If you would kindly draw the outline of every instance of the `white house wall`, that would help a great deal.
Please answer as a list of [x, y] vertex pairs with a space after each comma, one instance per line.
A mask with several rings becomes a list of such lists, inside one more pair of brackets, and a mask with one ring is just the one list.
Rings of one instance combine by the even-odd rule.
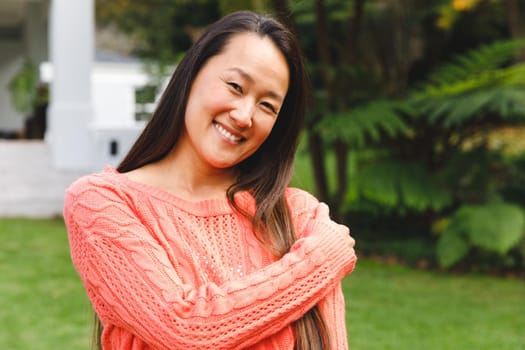
[[[91, 169], [95, 171], [101, 170], [106, 165], [117, 165], [144, 127], [144, 122], [136, 122], [135, 117], [135, 90], [147, 84], [150, 79], [140, 63], [116, 63], [94, 62], [91, 74], [91, 93], [93, 101], [93, 113], [92, 118], [88, 125], [87, 129], [92, 137], [92, 147], [94, 154]], [[49, 62], [45, 62], [40, 68], [41, 81], [52, 84], [54, 78], [53, 68]]]
[[148, 77], [140, 64], [96, 63], [92, 73], [92, 93], [94, 100], [94, 111], [95, 109], [93, 124], [97, 127], [127, 127], [135, 125], [135, 90], [140, 87], [145, 86], [148, 82]]

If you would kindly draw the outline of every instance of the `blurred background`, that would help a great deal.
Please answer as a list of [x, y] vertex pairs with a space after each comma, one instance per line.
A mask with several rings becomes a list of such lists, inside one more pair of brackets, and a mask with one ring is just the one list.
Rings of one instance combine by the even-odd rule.
[[[362, 260], [354, 273], [345, 283], [350, 341], [354, 349], [525, 349], [525, 86], [525, 0], [333, 0], [0, 0], [0, 188], [0, 234], [5, 248], [0, 248], [0, 273], [11, 277], [0, 283], [0, 304], [12, 311], [0, 316], [11, 325], [0, 333], [0, 347], [11, 349], [47, 349], [31, 344], [50, 328], [61, 331], [46, 339], [51, 343], [64, 342], [66, 349], [86, 348], [89, 336], [88, 305], [68, 259], [66, 235], [60, 218], [63, 190], [78, 175], [99, 170], [106, 164], [116, 165], [146, 123], [174, 67], [205, 26], [227, 13], [245, 8], [274, 15], [290, 26], [300, 38], [312, 87], [311, 103], [296, 162], [293, 186], [305, 188], [330, 205], [334, 218], [350, 226]], [[55, 311], [40, 309], [43, 297], [62, 301]], [[9, 322], [19, 308], [41, 316]]]

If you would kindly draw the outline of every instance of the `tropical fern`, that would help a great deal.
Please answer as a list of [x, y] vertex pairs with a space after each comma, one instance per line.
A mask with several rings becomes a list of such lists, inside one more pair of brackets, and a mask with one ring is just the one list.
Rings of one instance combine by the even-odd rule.
[[419, 211], [423, 211], [427, 209], [440, 210], [451, 204], [452, 197], [447, 190], [440, 186], [436, 178], [427, 171], [422, 164], [415, 162], [398, 162], [393, 161], [381, 161], [370, 164], [361, 169], [354, 180], [359, 183], [359, 190], [362, 197], [395, 210], [402, 211], [407, 209]]
[[508, 65], [512, 60], [516, 50], [525, 46], [525, 40], [513, 40], [493, 43], [459, 56], [451, 63], [444, 66], [431, 75], [427, 83], [419, 87], [411, 96], [411, 102], [418, 115], [426, 116], [431, 123], [441, 125], [445, 127], [457, 127], [470, 122], [488, 118], [492, 121], [525, 121], [525, 64]]
[[385, 100], [377, 100], [356, 107], [349, 111], [334, 113], [326, 116], [316, 125], [316, 129], [323, 137], [326, 141], [331, 142], [339, 139], [351, 145], [362, 147], [368, 142], [377, 142], [381, 140], [382, 135], [386, 134], [390, 137], [401, 135], [407, 132], [407, 126], [398, 112], [409, 108], [400, 102]]
[[436, 86], [447, 86], [457, 82], [464, 81], [487, 72], [496, 71], [506, 64], [510, 63], [516, 53], [525, 46], [525, 40], [504, 40], [481, 46], [482, 47], [470, 50], [463, 54], [458, 55], [449, 63], [442, 66], [429, 76], [427, 87]]
[[453, 95], [441, 98], [429, 99], [420, 104], [419, 114], [425, 115], [432, 124], [441, 124], [444, 128], [457, 127], [469, 122], [474, 122], [488, 117], [498, 116], [500, 121], [511, 122], [521, 122], [525, 121], [525, 86], [521, 87], [505, 87], [497, 86], [481, 90], [473, 91], [468, 94], [460, 95]]
[[466, 205], [462, 207], [454, 213], [450, 223], [441, 236], [437, 248], [437, 255], [439, 263], [445, 267], [451, 266], [465, 257], [471, 247], [477, 247], [490, 252], [494, 252], [503, 255], [516, 245], [523, 239], [525, 232], [525, 214], [520, 206], [502, 202], [492, 202], [482, 205]]

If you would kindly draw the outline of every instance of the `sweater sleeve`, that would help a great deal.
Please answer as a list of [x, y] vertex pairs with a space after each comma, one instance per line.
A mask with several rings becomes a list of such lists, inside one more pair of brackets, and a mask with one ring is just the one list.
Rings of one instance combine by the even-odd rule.
[[126, 200], [126, 195], [114, 187], [94, 184], [86, 178], [75, 183], [66, 194], [64, 215], [68, 231], [72, 259], [95, 309], [101, 320], [127, 330], [157, 349], [238, 349], [248, 347], [273, 334], [300, 317], [338, 284], [341, 279], [353, 269], [356, 258], [353, 249], [353, 242], [344, 226], [336, 225], [322, 217], [312, 219], [308, 226], [312, 233], [298, 240], [289, 252], [276, 262], [240, 279], [220, 285], [211, 283], [197, 288], [184, 282], [160, 245], [154, 240]]
[[[330, 222], [328, 206], [320, 202], [313, 196], [307, 192], [294, 188], [288, 188], [287, 193], [288, 203], [293, 214], [295, 228], [299, 237], [304, 237], [315, 233], [315, 226], [320, 224], [319, 221], [322, 223]], [[346, 313], [345, 300], [341, 282], [338, 282], [325, 296], [318, 304], [327, 325], [333, 349], [341, 350], [348, 350], [348, 338], [346, 326]], [[331, 225], [338, 225], [332, 222]]]
[[345, 309], [345, 302], [341, 284], [340, 282], [335, 288], [331, 289], [327, 295], [320, 301], [319, 306], [328, 328], [331, 342], [333, 349], [342, 350], [348, 350], [348, 338], [346, 326]]

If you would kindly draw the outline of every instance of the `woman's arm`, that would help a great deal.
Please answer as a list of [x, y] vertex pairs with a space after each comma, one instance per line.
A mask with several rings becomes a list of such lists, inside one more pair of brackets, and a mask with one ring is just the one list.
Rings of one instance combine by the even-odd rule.
[[321, 217], [311, 219], [307, 229], [309, 233], [295, 243], [290, 252], [281, 259], [241, 279], [218, 285], [210, 283], [199, 288], [183, 283], [162, 247], [155, 241], [126, 202], [125, 195], [109, 186], [95, 186], [86, 179], [76, 183], [66, 195], [65, 218], [69, 234], [72, 258], [92, 302], [101, 320], [127, 330], [157, 349], [185, 348], [190, 349], [227, 349], [247, 347], [275, 333], [301, 316], [324, 297], [327, 292], [339, 283], [340, 279], [352, 270], [356, 259], [353, 249], [353, 242], [344, 226], [338, 225]]
[[341, 284], [339, 283], [336, 287], [329, 291], [329, 292], [319, 303], [320, 309], [328, 328], [331, 342], [333, 349], [342, 350], [348, 350], [348, 343], [345, 314], [345, 302]]
[[[287, 198], [290, 209], [294, 219], [294, 226], [299, 237], [303, 237], [312, 234], [312, 223], [330, 221], [329, 211], [328, 206], [320, 202], [313, 196], [307, 192], [294, 188], [289, 188], [287, 191]], [[344, 350], [348, 349], [348, 343], [345, 313], [346, 313], [344, 296], [341, 282], [338, 282], [325, 296], [318, 304], [329, 331], [330, 340], [333, 349]]]

